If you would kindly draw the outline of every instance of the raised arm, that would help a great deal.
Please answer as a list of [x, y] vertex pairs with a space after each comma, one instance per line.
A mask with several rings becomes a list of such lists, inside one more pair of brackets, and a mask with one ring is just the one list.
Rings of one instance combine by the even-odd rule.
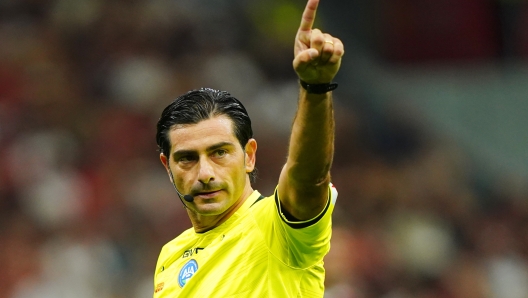
[[[323, 210], [328, 198], [328, 184], [330, 180], [330, 168], [332, 163], [334, 150], [334, 122], [331, 91], [321, 94], [311, 93], [301, 86], [297, 113], [294, 120], [290, 141], [287, 161], [280, 175], [278, 189], [283, 209], [297, 220], [307, 220], [313, 218]], [[295, 39], [293, 67], [301, 81], [312, 86], [319, 87], [332, 82], [339, 69], [344, 51], [343, 43], [338, 39], [317, 29], [312, 29], [319, 0], [309, 0], [303, 13], [301, 23]]]

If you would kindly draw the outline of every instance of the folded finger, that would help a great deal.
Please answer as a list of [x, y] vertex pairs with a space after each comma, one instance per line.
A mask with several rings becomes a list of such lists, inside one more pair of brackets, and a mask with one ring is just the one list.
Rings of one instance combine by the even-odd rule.
[[323, 33], [318, 29], [313, 29], [311, 33], [310, 40], [310, 48], [317, 50], [320, 56], [321, 55], [325, 42], [325, 37]]
[[344, 46], [340, 39], [336, 38], [334, 38], [332, 39], [333, 43], [333, 51], [331, 56], [329, 57], [328, 62], [328, 63], [335, 64], [339, 62], [344, 54]]
[[333, 54], [334, 50], [334, 39], [331, 35], [327, 34], [323, 34], [324, 38], [324, 40], [321, 52], [320, 59], [321, 63], [326, 63], [330, 58]]

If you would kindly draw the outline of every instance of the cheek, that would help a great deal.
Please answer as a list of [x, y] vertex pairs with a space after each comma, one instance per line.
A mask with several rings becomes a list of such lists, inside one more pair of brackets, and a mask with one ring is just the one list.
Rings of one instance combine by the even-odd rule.
[[234, 186], [237, 188], [241, 188], [244, 186], [244, 182], [246, 178], [247, 173], [246, 172], [246, 167], [245, 158], [242, 157], [235, 162], [231, 165], [231, 176], [233, 180], [236, 185]]
[[231, 156], [231, 158], [222, 165], [221, 165], [219, 169], [221, 171], [221, 175], [218, 171], [217, 174], [220, 174], [219, 177], [221, 179], [227, 184], [231, 184], [231, 186], [236, 192], [236, 189], [243, 188], [247, 173], [246, 170], [246, 161], [245, 154], [241, 154], [236, 156]]

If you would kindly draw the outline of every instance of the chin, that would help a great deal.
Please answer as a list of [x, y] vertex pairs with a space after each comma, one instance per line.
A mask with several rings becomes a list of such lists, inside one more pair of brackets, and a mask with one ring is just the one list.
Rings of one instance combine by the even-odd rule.
[[203, 215], [208, 216], [212, 216], [219, 215], [225, 212], [228, 208], [228, 206], [225, 206], [223, 202], [217, 202], [205, 203], [201, 202], [200, 204], [197, 204], [195, 211], [200, 214]]

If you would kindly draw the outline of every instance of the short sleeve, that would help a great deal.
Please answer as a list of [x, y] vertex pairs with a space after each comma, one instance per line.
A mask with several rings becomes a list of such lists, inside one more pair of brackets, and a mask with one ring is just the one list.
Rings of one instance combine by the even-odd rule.
[[281, 260], [289, 266], [296, 268], [307, 268], [321, 261], [328, 252], [330, 248], [330, 241], [332, 229], [332, 215], [337, 197], [337, 191], [333, 185], [329, 184], [327, 203], [323, 211], [312, 219], [304, 221], [292, 221], [288, 220], [281, 211], [279, 195], [276, 189], [274, 196], [268, 197], [265, 203], [261, 205], [258, 211], [254, 209], [257, 224], [264, 235], [272, 254]]

